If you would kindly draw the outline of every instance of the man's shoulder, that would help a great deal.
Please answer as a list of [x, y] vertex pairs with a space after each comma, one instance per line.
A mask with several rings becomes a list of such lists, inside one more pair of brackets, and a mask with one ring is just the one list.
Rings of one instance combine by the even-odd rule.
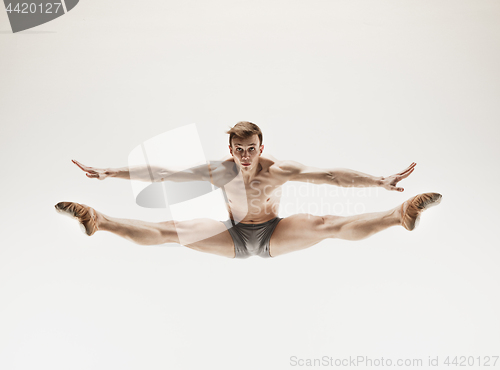
[[266, 163], [270, 172], [277, 175], [284, 175], [284, 176], [288, 175], [293, 174], [300, 171], [301, 165], [297, 162], [289, 160], [282, 160], [278, 159], [271, 155], [267, 154], [264, 158], [264, 156], [261, 157]]
[[212, 160], [208, 162], [210, 170], [211, 170], [212, 174], [220, 174], [225, 173], [229, 171], [234, 171], [235, 167], [235, 163], [233, 157], [228, 157], [230, 158], [223, 158], [219, 160], [212, 161]]
[[275, 170], [280, 167], [279, 166], [280, 161], [273, 156], [269, 154], [265, 154], [267, 155], [261, 155], [259, 162], [265, 170], [271, 171]]

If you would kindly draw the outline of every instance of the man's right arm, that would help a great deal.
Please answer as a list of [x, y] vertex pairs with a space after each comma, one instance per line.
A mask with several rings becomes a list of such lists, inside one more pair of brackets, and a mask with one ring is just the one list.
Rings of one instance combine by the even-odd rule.
[[210, 181], [210, 167], [206, 164], [186, 169], [177, 169], [171, 168], [169, 169], [156, 166], [150, 166], [146, 165], [140, 166], [127, 167], [112, 169], [104, 169], [86, 166], [74, 160], [72, 160], [77, 166], [85, 172], [87, 177], [92, 178], [96, 178], [102, 180], [109, 177], [141, 181], [151, 182], [172, 181], [176, 182], [199, 181]]

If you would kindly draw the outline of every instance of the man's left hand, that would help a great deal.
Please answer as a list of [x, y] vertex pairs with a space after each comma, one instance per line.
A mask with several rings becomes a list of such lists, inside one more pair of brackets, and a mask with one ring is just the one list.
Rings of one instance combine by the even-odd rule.
[[381, 186], [386, 189], [388, 190], [404, 192], [404, 188], [396, 186], [398, 182], [404, 179], [410, 175], [414, 170], [416, 164], [414, 161], [408, 168], [394, 175], [383, 178]]

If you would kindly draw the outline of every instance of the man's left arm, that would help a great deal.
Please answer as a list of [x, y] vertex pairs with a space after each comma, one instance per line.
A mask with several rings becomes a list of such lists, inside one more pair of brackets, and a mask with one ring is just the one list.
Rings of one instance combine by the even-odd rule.
[[278, 166], [288, 178], [288, 181], [295, 181], [310, 182], [316, 184], [330, 184], [343, 187], [368, 187], [373, 186], [382, 187], [388, 190], [403, 192], [404, 188], [396, 186], [398, 182], [409, 176], [414, 170], [416, 163], [414, 162], [406, 169], [394, 175], [386, 177], [379, 177], [344, 168], [324, 169], [317, 168], [303, 165], [297, 162], [291, 161], [278, 162]]

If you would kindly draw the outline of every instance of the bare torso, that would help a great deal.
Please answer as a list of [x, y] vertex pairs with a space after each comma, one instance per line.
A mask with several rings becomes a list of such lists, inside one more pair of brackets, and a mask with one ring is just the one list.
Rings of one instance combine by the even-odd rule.
[[261, 156], [259, 159], [259, 165], [258, 170], [253, 178], [246, 178], [239, 171], [232, 158], [225, 161], [212, 172], [212, 180], [214, 184], [224, 190], [226, 199], [226, 205], [230, 218], [239, 222], [252, 224], [262, 223], [270, 220], [278, 216], [279, 207], [281, 196], [281, 186], [287, 181], [278, 167], [274, 158]]

